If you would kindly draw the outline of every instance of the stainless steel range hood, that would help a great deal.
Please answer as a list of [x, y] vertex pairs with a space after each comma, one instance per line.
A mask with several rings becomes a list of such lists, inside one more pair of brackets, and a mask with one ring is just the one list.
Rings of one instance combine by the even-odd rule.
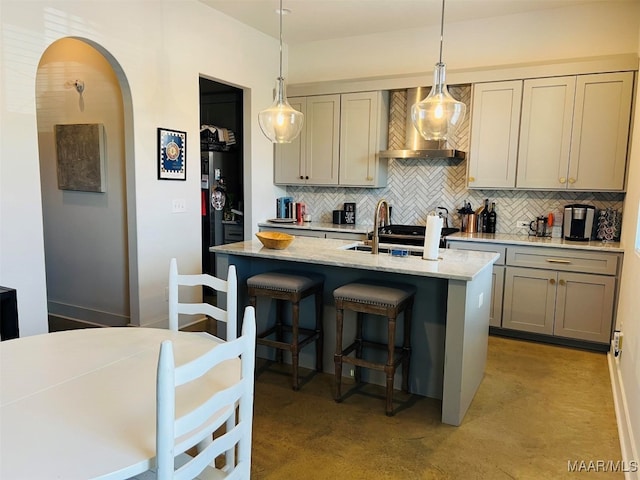
[[410, 159], [434, 159], [439, 158], [462, 159], [466, 158], [465, 152], [449, 147], [445, 141], [428, 141], [423, 138], [415, 128], [411, 119], [411, 106], [426, 97], [430, 90], [430, 86], [407, 89], [407, 97], [406, 101], [407, 111], [405, 121], [405, 145], [403, 149], [387, 150], [379, 152], [379, 158]]

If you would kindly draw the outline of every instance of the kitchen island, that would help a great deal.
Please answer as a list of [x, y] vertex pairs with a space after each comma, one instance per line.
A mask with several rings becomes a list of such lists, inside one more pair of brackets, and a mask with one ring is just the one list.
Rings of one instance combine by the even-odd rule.
[[[417, 288], [411, 333], [412, 351], [409, 391], [415, 394], [442, 399], [442, 423], [460, 425], [482, 379], [486, 360], [492, 278], [492, 265], [498, 257], [496, 253], [440, 249], [438, 261], [423, 260], [421, 256], [396, 257], [386, 254], [373, 255], [368, 252], [353, 250], [360, 242], [331, 239], [297, 237], [289, 247], [283, 250], [266, 249], [256, 240], [211, 247], [217, 256], [217, 276], [225, 278], [229, 264], [235, 265], [238, 277], [238, 311], [248, 303], [246, 295], [246, 279], [252, 275], [277, 269], [324, 274], [325, 279], [324, 302], [324, 364], [326, 373], [333, 373], [335, 336], [335, 312], [332, 291], [341, 285], [364, 278], [377, 281], [410, 283]], [[272, 322], [275, 308], [269, 308], [268, 299], [260, 299], [257, 308], [258, 331], [264, 329], [268, 316]], [[313, 320], [312, 309], [303, 301], [301, 308], [301, 326], [311, 326]], [[313, 347], [301, 353], [300, 364], [309, 368], [313, 366]], [[362, 380], [383, 385], [383, 375], [375, 372], [364, 372]], [[386, 335], [386, 327], [381, 321], [378, 328], [367, 329], [367, 335], [384, 339]], [[350, 340], [355, 332], [355, 322], [346, 316], [344, 338]], [[258, 356], [269, 355], [259, 350]], [[398, 371], [396, 381], [398, 386], [400, 380]]]

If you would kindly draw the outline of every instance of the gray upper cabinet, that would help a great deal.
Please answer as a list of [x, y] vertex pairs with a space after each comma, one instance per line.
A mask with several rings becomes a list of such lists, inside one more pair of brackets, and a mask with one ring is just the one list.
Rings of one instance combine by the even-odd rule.
[[295, 97], [288, 99], [291, 106], [304, 114], [304, 123], [302, 132], [291, 144], [275, 144], [275, 155], [274, 183], [289, 185], [338, 185], [340, 109], [340, 95], [322, 95], [310, 97]]
[[471, 148], [468, 167], [468, 188], [500, 188], [589, 191], [624, 191], [625, 181], [634, 76], [633, 71], [597, 74], [529, 79], [521, 81], [491, 83], [474, 85], [471, 136]]
[[633, 72], [628, 72], [606, 74], [577, 76], [576, 95], [567, 185], [567, 189], [584, 191], [599, 190], [617, 191], [625, 189], [625, 174], [630, 126], [633, 83]]
[[526, 80], [524, 84], [521, 129], [518, 154], [517, 187], [552, 189], [566, 188], [567, 181], [566, 175], [570, 151], [576, 76]]
[[378, 152], [387, 148], [388, 113], [388, 93], [377, 91], [289, 98], [290, 104], [305, 114], [305, 123], [302, 134], [292, 143], [276, 145], [275, 154], [274, 183], [286, 185], [330, 185], [350, 187], [381, 187], [387, 185], [387, 160], [378, 158]]
[[513, 81], [475, 84], [473, 87], [471, 133], [471, 139], [468, 164], [468, 183], [470, 188], [514, 188], [515, 185], [522, 91], [522, 80]]

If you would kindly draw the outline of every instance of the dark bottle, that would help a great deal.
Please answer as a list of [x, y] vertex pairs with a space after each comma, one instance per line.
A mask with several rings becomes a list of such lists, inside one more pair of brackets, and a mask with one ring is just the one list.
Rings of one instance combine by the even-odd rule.
[[491, 208], [488, 214], [487, 225], [487, 229], [486, 233], [496, 233], [497, 215], [496, 211], [495, 210], [495, 202], [492, 202], [491, 207]]
[[484, 203], [484, 207], [480, 214], [480, 232], [483, 233], [488, 233], [488, 227], [489, 205], [489, 200], [485, 199]]

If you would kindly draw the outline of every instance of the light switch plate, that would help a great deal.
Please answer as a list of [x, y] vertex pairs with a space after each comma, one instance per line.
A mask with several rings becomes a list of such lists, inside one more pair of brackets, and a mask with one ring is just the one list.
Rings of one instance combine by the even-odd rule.
[[172, 204], [172, 213], [181, 213], [186, 211], [186, 200], [184, 199], [173, 199]]

